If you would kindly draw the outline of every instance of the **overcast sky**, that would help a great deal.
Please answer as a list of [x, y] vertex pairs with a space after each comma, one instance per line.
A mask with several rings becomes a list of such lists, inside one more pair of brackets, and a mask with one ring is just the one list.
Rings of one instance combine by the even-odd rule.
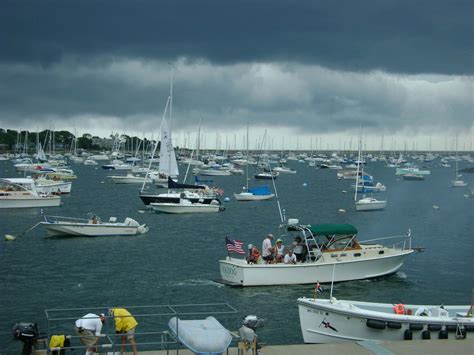
[[342, 1], [216, 0], [154, 0], [43, 0], [0, 0], [0, 127], [33, 131], [51, 127], [107, 136], [114, 132], [150, 136], [158, 133], [170, 85], [170, 61], [174, 65], [172, 126], [176, 142], [194, 142], [200, 118], [207, 145], [242, 146], [247, 122], [250, 126], [252, 146], [267, 128], [269, 145], [278, 150], [284, 142], [287, 148], [308, 148], [312, 139], [313, 146], [338, 148], [354, 146], [361, 125], [368, 148], [379, 148], [384, 136], [384, 147], [428, 149], [430, 141], [433, 149], [452, 149], [455, 135], [459, 136], [460, 148], [472, 148], [474, 132], [474, 46], [473, 1], [407, 0]]

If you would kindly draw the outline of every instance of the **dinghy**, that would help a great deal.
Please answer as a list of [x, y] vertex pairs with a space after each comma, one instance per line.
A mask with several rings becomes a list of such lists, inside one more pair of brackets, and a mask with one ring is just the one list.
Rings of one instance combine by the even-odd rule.
[[218, 355], [226, 352], [232, 341], [232, 337], [229, 331], [215, 318], [211, 316], [205, 319], [199, 320], [182, 320], [176, 317], [171, 318], [168, 324], [171, 332], [184, 346], [196, 354]]

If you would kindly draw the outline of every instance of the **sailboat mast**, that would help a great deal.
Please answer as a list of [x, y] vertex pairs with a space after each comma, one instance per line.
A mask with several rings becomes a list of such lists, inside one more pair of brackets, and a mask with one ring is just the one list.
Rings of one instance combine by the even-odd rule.
[[248, 184], [249, 178], [248, 173], [250, 160], [249, 162], [249, 123], [247, 123], [246, 141], [247, 158], [246, 171], [246, 187], [248, 192]]
[[359, 134], [358, 151], [357, 167], [356, 176], [356, 181], [355, 190], [354, 201], [357, 202], [358, 185], [359, 181], [359, 176], [361, 160], [361, 137]]

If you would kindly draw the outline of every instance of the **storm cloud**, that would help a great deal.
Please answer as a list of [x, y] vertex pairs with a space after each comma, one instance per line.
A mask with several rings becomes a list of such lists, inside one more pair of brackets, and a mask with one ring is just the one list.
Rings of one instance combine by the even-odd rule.
[[148, 131], [159, 122], [169, 88], [170, 61], [174, 69], [173, 125], [184, 132], [194, 129], [201, 117], [205, 126], [224, 131], [240, 129], [249, 122], [258, 127], [290, 129], [293, 134], [330, 134], [355, 130], [361, 124], [375, 134], [453, 134], [458, 133], [473, 134], [473, 3], [469, 1], [204, 1], [52, 1], [2, 1], [0, 17], [0, 120], [2, 127], [33, 127], [52, 122], [70, 128], [72, 124], [89, 131], [123, 130]]

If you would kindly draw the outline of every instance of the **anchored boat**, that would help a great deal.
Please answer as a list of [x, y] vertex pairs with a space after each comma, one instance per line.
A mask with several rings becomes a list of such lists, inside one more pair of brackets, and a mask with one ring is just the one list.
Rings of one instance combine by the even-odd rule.
[[[303, 250], [302, 261], [295, 264], [273, 263], [268, 264], [260, 263], [253, 263], [244, 259], [229, 256], [219, 261], [220, 267], [221, 281], [226, 284], [244, 286], [280, 285], [299, 284], [310, 284], [318, 282], [329, 282], [333, 280], [334, 269], [336, 269], [335, 282], [380, 277], [394, 273], [401, 268], [406, 257], [413, 253], [414, 249], [411, 248], [411, 233], [401, 236], [379, 238], [360, 242], [357, 237], [358, 230], [350, 224], [335, 224], [303, 225], [296, 219], [289, 219], [286, 229], [292, 240], [294, 235], [300, 236], [304, 245]], [[380, 243], [388, 241], [393, 244], [386, 246]], [[289, 236], [284, 235], [279, 237], [284, 240]]]
[[150, 228], [145, 224], [140, 224], [135, 220], [128, 217], [122, 222], [117, 222], [116, 217], [110, 217], [107, 222], [102, 221], [99, 217], [92, 215], [87, 219], [74, 218], [59, 216], [44, 216], [45, 220], [39, 223], [47, 229], [49, 235], [53, 236], [62, 235], [85, 236], [127, 236], [146, 234]]
[[472, 315], [472, 306], [464, 305], [455, 306], [433, 305], [390, 304], [341, 300], [332, 297], [328, 299], [302, 298], [297, 299], [299, 311], [300, 322], [304, 343], [325, 343], [357, 341], [436, 339], [458, 338], [457, 339], [473, 338], [474, 322]]

